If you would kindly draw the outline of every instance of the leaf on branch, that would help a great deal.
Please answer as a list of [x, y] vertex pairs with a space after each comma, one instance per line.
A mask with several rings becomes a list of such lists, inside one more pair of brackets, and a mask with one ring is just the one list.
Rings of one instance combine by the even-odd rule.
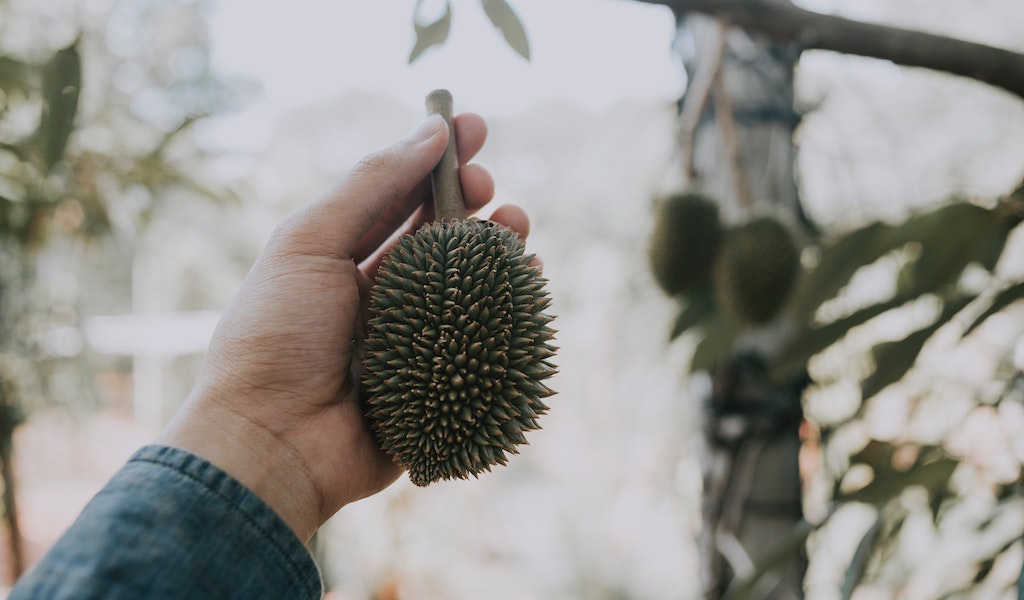
[[885, 470], [876, 470], [874, 480], [864, 487], [852, 492], [838, 496], [840, 502], [861, 502], [877, 506], [881, 506], [900, 495], [904, 490], [912, 486], [923, 486], [931, 493], [946, 486], [953, 472], [959, 463], [950, 457], [941, 456], [928, 462], [920, 462], [907, 471]]
[[424, 25], [419, 22], [416, 15], [423, 0], [418, 1], [414, 14], [413, 23], [416, 40], [408, 58], [408, 64], [412, 64], [416, 60], [427, 50], [432, 47], [444, 44], [449, 35], [452, 16], [452, 11], [450, 3], [446, 1], [444, 14], [433, 22]]
[[891, 443], [872, 439], [861, 450], [850, 456], [851, 464], [861, 463], [870, 467], [875, 472], [891, 469], [893, 457], [895, 453], [895, 448]]
[[748, 577], [734, 579], [724, 595], [724, 600], [748, 600], [752, 598], [762, 577], [785, 564], [793, 557], [802, 551], [809, 535], [826, 522], [811, 524], [803, 519], [795, 524], [793, 528], [788, 534], [765, 551], [755, 567], [754, 571]]
[[979, 326], [987, 319], [1018, 300], [1024, 298], [1024, 282], [1020, 282], [1009, 286], [998, 292], [989, 307], [974, 319], [964, 331], [964, 336], [966, 336]]
[[846, 571], [842, 588], [842, 600], [851, 600], [854, 591], [866, 572], [868, 561], [874, 549], [881, 538], [884, 527], [884, 516], [880, 510], [877, 519], [863, 535], [856, 549], [849, 566]]
[[1015, 189], [1014, 191], [1010, 193], [1010, 196], [1024, 197], [1024, 181], [1022, 181]]
[[0, 89], [9, 95], [14, 94], [26, 95], [31, 87], [29, 74], [31, 70], [31, 66], [24, 62], [9, 56], [4, 55], [0, 57]]
[[714, 313], [703, 328], [703, 337], [697, 345], [691, 360], [690, 371], [699, 371], [712, 370], [729, 355], [734, 342], [740, 331], [739, 325], [728, 317], [720, 313]]
[[863, 398], [868, 398], [876, 394], [889, 385], [900, 380], [914, 364], [920, 351], [927, 340], [943, 323], [936, 323], [930, 326], [912, 333], [900, 340], [880, 343], [873, 347], [871, 352], [876, 366], [874, 372], [863, 381], [861, 388]]
[[902, 305], [906, 302], [906, 298], [897, 298], [888, 301], [869, 306], [852, 314], [817, 328], [808, 328], [790, 342], [777, 356], [772, 367], [773, 377], [778, 380], [786, 379], [804, 368], [809, 359], [843, 338], [848, 331], [886, 312]]
[[862, 382], [861, 390], [863, 398], [870, 398], [889, 385], [900, 380], [914, 364], [923, 346], [933, 334], [969, 303], [974, 298], [959, 298], [945, 303], [939, 316], [933, 324], [911, 333], [901, 340], [880, 343], [872, 348], [872, 356], [876, 366], [875, 371]]
[[[850, 233], [824, 249], [816, 267], [806, 275], [795, 300], [797, 312], [808, 324], [820, 304], [835, 297], [859, 269], [872, 263], [888, 253], [914, 243], [920, 249], [918, 257], [903, 269], [895, 297], [861, 309], [852, 314], [822, 326], [810, 325], [778, 355], [771, 369], [777, 379], [802, 368], [810, 358], [840, 340], [850, 329], [922, 295], [935, 292], [956, 282], [968, 264], [978, 263], [990, 271], [999, 258], [1009, 233], [1020, 220], [1016, 217], [961, 201], [912, 217], [898, 226], [874, 223]], [[901, 375], [910, 365], [898, 373], [893, 368], [889, 373]]]
[[824, 249], [817, 265], [806, 275], [794, 301], [798, 314], [808, 322], [822, 303], [835, 297], [859, 268], [874, 262], [886, 254], [912, 243], [920, 245], [920, 255], [908, 269], [900, 294], [906, 300], [934, 290], [955, 280], [969, 263], [977, 262], [990, 271], [1000, 256], [1008, 234], [1021, 219], [965, 202], [955, 202], [912, 217], [897, 226], [876, 222], [847, 234]]
[[890, 240], [893, 227], [885, 223], [875, 222], [845, 235], [824, 249], [817, 266], [805, 276], [794, 300], [796, 311], [808, 321], [820, 304], [834, 297], [847, 284], [854, 273], [861, 267], [871, 263], [900, 245], [894, 240]]
[[78, 49], [78, 39], [70, 45], [56, 52], [43, 69], [43, 106], [37, 136], [42, 164], [47, 172], [64, 157], [65, 150], [73, 129], [82, 82], [81, 59]]
[[715, 313], [715, 306], [712, 291], [708, 286], [688, 296], [686, 304], [680, 311], [673, 326], [669, 339], [673, 340], [688, 330], [705, 322]]
[[1007, 236], [1016, 224], [1017, 219], [979, 206], [967, 203], [955, 203], [908, 221], [908, 232], [914, 236], [908, 240], [921, 243], [921, 254], [909, 270], [909, 282], [913, 289], [910, 293], [925, 293], [955, 282], [968, 264], [976, 261], [989, 271], [994, 267], [1004, 247]]
[[951, 492], [946, 488], [940, 488], [935, 490], [929, 499], [929, 510], [933, 525], [938, 528], [941, 511], [946, 500], [951, 497]]
[[530, 50], [528, 38], [524, 27], [520, 19], [508, 3], [504, 0], [481, 0], [482, 8], [493, 25], [501, 32], [509, 46], [525, 59], [530, 61]]

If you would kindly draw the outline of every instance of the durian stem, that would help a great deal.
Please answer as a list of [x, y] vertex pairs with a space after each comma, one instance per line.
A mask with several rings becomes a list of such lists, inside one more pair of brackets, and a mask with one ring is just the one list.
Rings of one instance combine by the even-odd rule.
[[439, 89], [429, 93], [426, 98], [426, 106], [428, 114], [440, 114], [446, 122], [450, 133], [446, 149], [440, 161], [433, 170], [431, 176], [436, 220], [461, 220], [466, 218], [466, 211], [461, 187], [453, 117], [453, 99], [449, 90]]

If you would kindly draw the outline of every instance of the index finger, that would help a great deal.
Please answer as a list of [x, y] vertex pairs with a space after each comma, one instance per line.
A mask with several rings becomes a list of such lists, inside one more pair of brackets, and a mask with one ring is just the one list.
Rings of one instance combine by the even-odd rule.
[[[360, 239], [353, 250], [352, 256], [357, 262], [361, 262], [370, 256], [398, 230], [402, 227], [416, 210], [430, 201], [431, 197], [429, 178], [424, 178], [409, 193], [392, 204]], [[473, 113], [464, 113], [454, 117], [453, 122], [460, 166], [465, 164], [474, 157], [484, 144], [487, 134], [487, 125], [481, 116]], [[470, 211], [479, 207], [471, 205]], [[467, 203], [471, 199], [467, 194]], [[478, 194], [471, 197], [477, 198]]]

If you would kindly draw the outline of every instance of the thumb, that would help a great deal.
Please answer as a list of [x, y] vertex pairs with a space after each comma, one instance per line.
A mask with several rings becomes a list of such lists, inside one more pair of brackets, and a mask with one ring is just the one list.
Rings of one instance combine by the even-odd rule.
[[387, 208], [394, 202], [408, 194], [427, 177], [444, 152], [449, 134], [447, 126], [439, 115], [430, 115], [407, 136], [393, 145], [364, 157], [344, 176], [333, 184], [316, 200], [294, 213], [284, 224], [286, 244], [299, 244], [303, 253], [349, 256], [360, 238], [366, 234]]

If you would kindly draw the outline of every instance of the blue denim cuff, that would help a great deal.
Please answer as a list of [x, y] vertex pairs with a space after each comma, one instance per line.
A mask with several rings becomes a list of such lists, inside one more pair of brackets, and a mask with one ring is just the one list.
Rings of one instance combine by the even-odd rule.
[[182, 449], [163, 446], [147, 446], [139, 450], [92, 501], [47, 555], [15, 586], [9, 598], [170, 598], [320, 598], [323, 594], [321, 576], [309, 552], [277, 514], [247, 488], [207, 461]]

